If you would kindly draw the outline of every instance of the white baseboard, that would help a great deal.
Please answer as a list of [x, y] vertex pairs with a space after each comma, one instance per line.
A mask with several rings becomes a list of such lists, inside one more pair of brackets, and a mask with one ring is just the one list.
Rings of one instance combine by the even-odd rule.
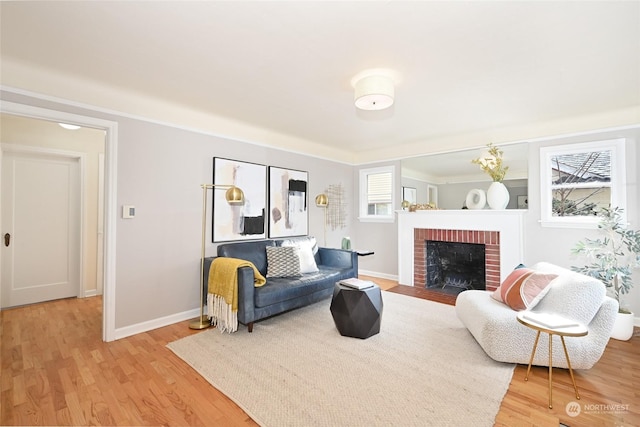
[[200, 308], [191, 310], [144, 322], [121, 328], [117, 328], [115, 331], [115, 338], [116, 340], [166, 326], [183, 321], [191, 319], [197, 319], [200, 314]]
[[382, 273], [371, 271], [358, 269], [358, 274], [360, 274], [373, 277], [383, 278], [385, 279], [398, 281], [398, 275], [393, 275]]

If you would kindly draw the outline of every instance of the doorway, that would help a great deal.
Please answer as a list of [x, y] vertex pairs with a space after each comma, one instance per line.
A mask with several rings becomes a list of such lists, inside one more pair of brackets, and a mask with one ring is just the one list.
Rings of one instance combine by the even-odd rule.
[[100, 188], [96, 188], [96, 192], [104, 194], [103, 212], [104, 216], [104, 233], [95, 237], [103, 244], [96, 244], [99, 261], [96, 272], [96, 278], [99, 273], [103, 284], [103, 321], [102, 336], [104, 341], [111, 341], [115, 339], [115, 236], [116, 208], [116, 184], [117, 123], [110, 121], [53, 110], [44, 109], [27, 105], [8, 102], [2, 102], [2, 112], [8, 114], [51, 122], [72, 124], [101, 131], [103, 136], [104, 154], [100, 157], [103, 162], [99, 167], [104, 171], [104, 180], [99, 184]]

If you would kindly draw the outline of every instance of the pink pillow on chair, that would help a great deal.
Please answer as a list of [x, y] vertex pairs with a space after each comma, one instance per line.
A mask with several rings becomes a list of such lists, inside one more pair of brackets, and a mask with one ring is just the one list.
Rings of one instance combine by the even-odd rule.
[[513, 309], [518, 311], [533, 308], [545, 296], [549, 289], [549, 284], [558, 276], [554, 274], [541, 273], [531, 269], [525, 268], [518, 268], [508, 275], [497, 290], [492, 294], [493, 298], [506, 304]]

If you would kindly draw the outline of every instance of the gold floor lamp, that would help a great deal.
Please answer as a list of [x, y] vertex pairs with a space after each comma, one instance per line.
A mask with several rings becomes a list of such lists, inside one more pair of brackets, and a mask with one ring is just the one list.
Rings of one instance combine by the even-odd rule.
[[240, 205], [244, 203], [244, 195], [241, 189], [233, 185], [202, 184], [203, 194], [202, 221], [201, 259], [200, 280], [200, 315], [198, 319], [190, 322], [189, 326], [190, 328], [199, 330], [207, 328], [211, 326], [209, 321], [204, 312], [204, 273], [205, 251], [206, 218], [207, 210], [207, 198], [208, 190], [217, 188], [222, 189], [226, 189], [225, 198], [229, 205]]
[[324, 209], [324, 213], [323, 230], [324, 231], [323, 238], [323, 246], [327, 247], [326, 246], [326, 225], [327, 215], [328, 197], [326, 194], [322, 193], [318, 195], [317, 195], [315, 199], [316, 206]]

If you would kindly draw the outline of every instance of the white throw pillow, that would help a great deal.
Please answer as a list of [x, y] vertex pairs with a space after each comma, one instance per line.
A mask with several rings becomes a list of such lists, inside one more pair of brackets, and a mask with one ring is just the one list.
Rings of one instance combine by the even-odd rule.
[[300, 273], [309, 273], [318, 272], [319, 270], [315, 261], [314, 254], [314, 247], [317, 253], [317, 247], [316, 240], [313, 236], [308, 238], [296, 240], [294, 239], [282, 241], [282, 247], [297, 247], [300, 261]]
[[301, 273], [307, 273], [318, 272], [319, 270], [316, 263], [311, 247], [307, 245], [299, 246], [300, 269]]

